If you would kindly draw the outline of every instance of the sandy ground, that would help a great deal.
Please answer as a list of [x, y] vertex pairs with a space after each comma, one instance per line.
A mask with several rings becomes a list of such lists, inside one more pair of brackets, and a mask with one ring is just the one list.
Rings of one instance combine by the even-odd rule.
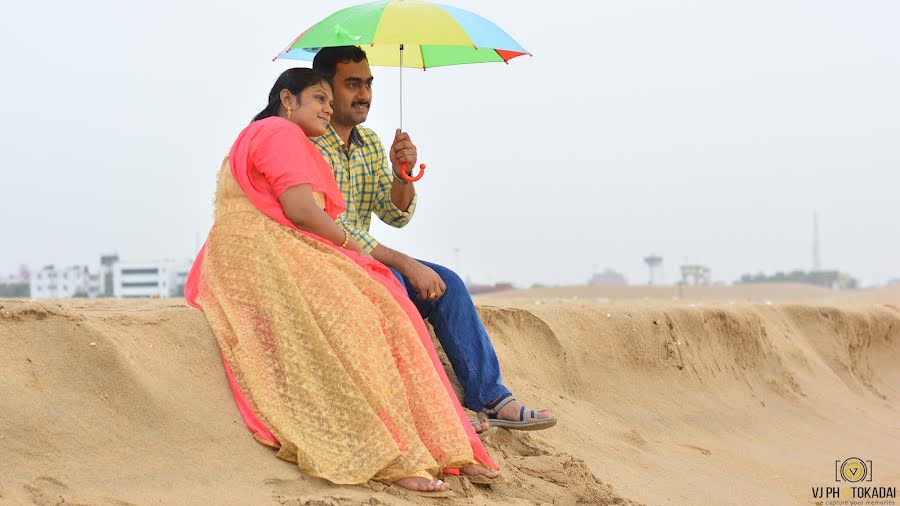
[[851, 485], [835, 482], [835, 463], [854, 456], [872, 462], [870, 486], [900, 487], [900, 286], [870, 292], [838, 293], [800, 285], [756, 285], [752, 286], [689, 288], [678, 294], [673, 287], [566, 287], [512, 292], [475, 299], [499, 354], [506, 382], [526, 403], [554, 409], [561, 421], [553, 430], [529, 433], [493, 429], [484, 438], [509, 483], [488, 487], [451, 479], [458, 498], [438, 502], [379, 485], [336, 486], [303, 475], [250, 437], [231, 399], [215, 343], [202, 314], [175, 300], [111, 301], [0, 301], [0, 504], [276, 504], [295, 505], [394, 504], [813, 504], [812, 487]]

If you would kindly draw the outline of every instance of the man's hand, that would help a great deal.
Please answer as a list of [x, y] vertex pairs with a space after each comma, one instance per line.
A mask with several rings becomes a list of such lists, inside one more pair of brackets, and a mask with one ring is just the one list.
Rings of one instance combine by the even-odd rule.
[[445, 291], [446, 287], [443, 281], [435, 271], [427, 266], [409, 258], [409, 263], [404, 268], [401, 273], [413, 287], [418, 294], [419, 298], [423, 300], [435, 300], [441, 297]]
[[409, 164], [406, 168], [407, 174], [411, 173], [417, 160], [417, 150], [407, 133], [397, 129], [395, 133], [395, 137], [391, 146], [389, 157], [393, 168], [395, 172], [400, 170], [403, 164]]

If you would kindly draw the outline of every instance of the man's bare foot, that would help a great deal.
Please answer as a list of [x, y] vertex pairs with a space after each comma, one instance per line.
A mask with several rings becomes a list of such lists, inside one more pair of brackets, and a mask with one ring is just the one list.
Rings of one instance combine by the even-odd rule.
[[498, 413], [498, 418], [503, 420], [514, 421], [523, 421], [547, 419], [552, 418], [552, 413], [546, 409], [536, 411], [537, 417], [532, 419], [531, 412], [526, 408], [524, 420], [520, 420], [520, 414], [523, 404], [516, 400], [513, 400], [502, 407]]
[[460, 471], [463, 475], [468, 476], [482, 476], [488, 478], [496, 478], [499, 476], [499, 472], [490, 469], [484, 466], [477, 464], [471, 464], [461, 468]]
[[480, 412], [480, 415], [489, 419], [491, 426], [525, 431], [546, 429], [556, 425], [557, 421], [550, 411], [545, 409], [540, 411], [530, 410], [517, 400], [509, 393], [487, 404]]
[[449, 486], [441, 480], [430, 480], [426, 478], [418, 477], [407, 477], [395, 481], [393, 484], [409, 490], [424, 492], [432, 492], [447, 491], [449, 490]]

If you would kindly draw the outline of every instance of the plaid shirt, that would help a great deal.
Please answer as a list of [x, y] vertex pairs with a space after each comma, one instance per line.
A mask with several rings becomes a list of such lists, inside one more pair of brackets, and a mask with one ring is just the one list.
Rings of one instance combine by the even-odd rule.
[[373, 213], [388, 225], [398, 228], [405, 226], [410, 220], [415, 210], [417, 197], [414, 197], [407, 211], [402, 211], [395, 206], [391, 200], [391, 192], [394, 176], [382, 143], [376, 133], [370, 129], [360, 126], [354, 127], [350, 134], [350, 143], [347, 147], [330, 124], [325, 134], [312, 140], [332, 168], [334, 176], [346, 202], [347, 211], [338, 216], [337, 222], [345, 226], [355, 240], [360, 244], [364, 251], [371, 252], [379, 243], [369, 234], [369, 230]]

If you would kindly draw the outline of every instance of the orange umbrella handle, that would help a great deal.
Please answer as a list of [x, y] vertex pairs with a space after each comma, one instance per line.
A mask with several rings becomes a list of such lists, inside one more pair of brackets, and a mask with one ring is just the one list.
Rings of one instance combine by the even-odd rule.
[[420, 171], [418, 175], [414, 176], [407, 173], [407, 169], [409, 168], [409, 163], [405, 163], [401, 166], [401, 170], [398, 175], [404, 180], [408, 182], [415, 182], [419, 180], [423, 177], [426, 166], [424, 163], [419, 165]]

